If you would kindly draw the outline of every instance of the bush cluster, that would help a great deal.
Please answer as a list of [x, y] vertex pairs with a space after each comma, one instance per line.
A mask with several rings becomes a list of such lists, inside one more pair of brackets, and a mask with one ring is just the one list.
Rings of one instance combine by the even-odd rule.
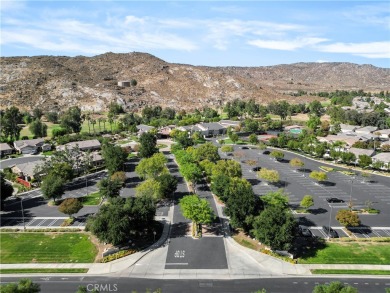
[[101, 260], [101, 263], [105, 263], [110, 262], [117, 259], [133, 254], [137, 252], [137, 250], [133, 249], [129, 249], [127, 250], [123, 250], [113, 254], [109, 255], [105, 257]]

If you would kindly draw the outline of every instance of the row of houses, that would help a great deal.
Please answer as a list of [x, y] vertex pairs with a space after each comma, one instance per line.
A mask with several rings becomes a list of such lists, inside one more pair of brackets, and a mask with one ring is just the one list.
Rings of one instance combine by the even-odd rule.
[[22, 154], [36, 154], [40, 151], [48, 151], [52, 149], [52, 145], [44, 142], [46, 141], [42, 138], [36, 138], [38, 139], [23, 140], [19, 140], [14, 142], [12, 147], [6, 143], [1, 143], [0, 146], [0, 152], [1, 156], [7, 155], [11, 154], [15, 152]]
[[[162, 138], [169, 137], [170, 132], [174, 129], [179, 129], [177, 130], [185, 131], [191, 134], [198, 132], [205, 137], [209, 137], [226, 134], [228, 127], [236, 128], [240, 125], [240, 121], [222, 120], [218, 122], [203, 123], [199, 123], [194, 125], [182, 126], [177, 127], [176, 125], [170, 125], [157, 129], [157, 135]], [[137, 134], [139, 137], [142, 133], [149, 132], [156, 129], [155, 127], [141, 124], [137, 126], [138, 133]]]

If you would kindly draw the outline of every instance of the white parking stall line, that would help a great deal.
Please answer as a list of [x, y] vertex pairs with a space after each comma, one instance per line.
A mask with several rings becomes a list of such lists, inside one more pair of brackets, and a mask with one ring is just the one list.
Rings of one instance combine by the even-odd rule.
[[27, 222], [26, 221], [25, 226], [31, 226], [34, 221], [35, 221], [37, 220], [33, 218], [31, 219]]
[[44, 219], [39, 222], [37, 222], [39, 223], [34, 226], [40, 226], [47, 220]]
[[374, 234], [378, 237], [384, 237], [382, 236], [377, 232], [373, 229], [371, 230], [373, 234]]
[[47, 226], [51, 226], [59, 219], [55, 219], [53, 221], [52, 219], [52, 223], [51, 221]]
[[390, 230], [382, 229], [382, 231], [386, 234], [390, 236]]

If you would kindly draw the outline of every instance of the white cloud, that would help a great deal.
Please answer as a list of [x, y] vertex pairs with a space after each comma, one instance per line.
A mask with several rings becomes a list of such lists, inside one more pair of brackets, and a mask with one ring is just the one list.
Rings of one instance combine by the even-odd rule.
[[375, 2], [375, 5], [359, 5], [349, 10], [342, 13], [342, 15], [350, 21], [358, 23], [362, 23], [366, 26], [368, 24], [373, 25], [377, 25], [382, 26], [390, 30], [390, 4], [386, 1], [382, 3]]
[[143, 18], [136, 17], [136, 16], [129, 15], [125, 17], [125, 24], [130, 24], [134, 23], [143, 24], [145, 23], [145, 19]]
[[345, 53], [368, 58], [390, 58], [390, 41], [385, 41], [381, 42], [357, 43], [336, 43], [325, 45], [318, 46], [318, 50], [323, 52], [338, 53]]
[[0, 3], [0, 11], [3, 12], [15, 12], [15, 11], [24, 9], [26, 5], [26, 1], [21, 1], [23, 0], [17, 1], [14, 0], [8, 1], [1, 0]]
[[299, 38], [292, 40], [262, 40], [260, 39], [248, 41], [248, 44], [261, 48], [271, 49], [278, 50], [283, 50], [292, 51], [300, 48], [309, 47], [326, 41], [328, 40], [323, 38], [307, 37], [302, 37], [304, 38]]
[[211, 7], [210, 10], [213, 11], [219, 12], [227, 14], [241, 14], [246, 12], [248, 10], [241, 6], [229, 5], [230, 6]]

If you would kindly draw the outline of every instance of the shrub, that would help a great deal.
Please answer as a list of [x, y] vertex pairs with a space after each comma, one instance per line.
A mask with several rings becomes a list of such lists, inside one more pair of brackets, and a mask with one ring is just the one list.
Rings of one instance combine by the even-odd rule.
[[110, 262], [117, 259], [133, 254], [137, 252], [137, 250], [133, 249], [129, 249], [127, 250], [123, 250], [113, 254], [107, 256], [102, 259], [101, 262], [104, 263]]

